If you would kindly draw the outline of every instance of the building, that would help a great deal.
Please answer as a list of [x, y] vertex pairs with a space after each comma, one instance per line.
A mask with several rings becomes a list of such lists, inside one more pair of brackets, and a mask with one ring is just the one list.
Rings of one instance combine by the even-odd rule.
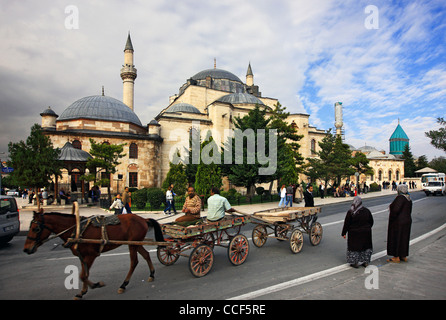
[[398, 121], [398, 124], [396, 128], [391, 136], [389, 140], [390, 147], [390, 151], [389, 153], [393, 155], [402, 155], [405, 148], [405, 146], [409, 144], [409, 139], [405, 132]]

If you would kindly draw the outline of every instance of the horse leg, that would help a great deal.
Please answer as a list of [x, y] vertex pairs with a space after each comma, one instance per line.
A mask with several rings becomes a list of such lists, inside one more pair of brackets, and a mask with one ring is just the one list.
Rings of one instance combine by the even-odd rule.
[[140, 253], [147, 262], [150, 270], [150, 275], [148, 281], [150, 282], [154, 281], [154, 277], [155, 269], [151, 260], [149, 252], [142, 246], [139, 246], [138, 249], [138, 253]]
[[81, 264], [82, 268], [80, 276], [81, 282], [82, 280], [83, 286], [81, 292], [75, 296], [76, 301], [77, 300], [84, 298], [83, 297], [87, 292], [89, 287], [93, 289], [105, 286], [106, 285], [102, 282], [93, 283], [88, 279], [89, 275], [89, 271], [96, 257], [94, 256], [89, 256], [84, 258], [80, 257]]
[[128, 273], [124, 281], [118, 290], [119, 295], [120, 294], [124, 293], [132, 275], [138, 263], [137, 250], [138, 246], [130, 245], [129, 244], [130, 260], [130, 268]]

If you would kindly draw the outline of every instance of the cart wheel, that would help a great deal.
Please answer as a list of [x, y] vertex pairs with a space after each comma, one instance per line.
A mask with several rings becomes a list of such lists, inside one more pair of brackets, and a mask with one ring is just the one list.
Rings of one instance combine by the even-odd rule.
[[303, 246], [303, 236], [302, 232], [298, 229], [296, 229], [291, 233], [290, 240], [290, 248], [293, 253], [299, 253], [301, 250]]
[[159, 261], [164, 265], [169, 266], [174, 264], [179, 258], [179, 248], [170, 246], [171, 247], [158, 246], [157, 251], [157, 256]]
[[318, 222], [314, 222], [311, 227], [309, 235], [310, 243], [314, 246], [318, 245], [321, 241], [323, 232], [323, 229], [320, 223]]
[[215, 240], [214, 234], [211, 232], [207, 233], [206, 233], [199, 239], [201, 239], [201, 243], [210, 246], [212, 248], [214, 248], [214, 244]]
[[248, 240], [244, 235], [240, 234], [236, 236], [230, 241], [230, 243], [228, 249], [228, 255], [230, 262], [234, 265], [239, 265], [244, 263], [248, 255], [249, 251], [249, 244]]
[[267, 231], [265, 226], [261, 225], [257, 225], [253, 230], [252, 235], [252, 239], [255, 246], [260, 248], [261, 247], [266, 243], [267, 239]]
[[201, 244], [194, 249], [191, 254], [189, 258], [189, 268], [192, 274], [196, 277], [202, 277], [206, 275], [211, 269], [213, 265], [214, 261], [214, 257], [213, 252], [211, 247], [205, 244]]
[[[279, 224], [275, 225], [275, 236], [277, 237], [286, 238], [286, 234], [287, 234], [289, 228], [288, 227], [286, 224]], [[284, 241], [284, 239], [276, 239], [279, 241]]]

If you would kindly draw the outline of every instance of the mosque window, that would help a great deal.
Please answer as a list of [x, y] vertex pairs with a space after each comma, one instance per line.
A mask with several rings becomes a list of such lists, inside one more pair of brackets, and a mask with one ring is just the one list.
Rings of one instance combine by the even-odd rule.
[[400, 180], [400, 173], [397, 169], [396, 174], [396, 179], [397, 181]]
[[383, 176], [382, 178], [382, 172], [383, 171], [379, 170], [378, 175], [378, 180], [381, 181], [382, 181]]
[[388, 172], [388, 179], [389, 181], [392, 180], [392, 172], [390, 169]]
[[129, 149], [129, 158], [133, 159], [137, 159], [138, 157], [138, 147], [135, 143], [131, 143]]
[[72, 143], [73, 148], [77, 148], [76, 149], [82, 150], [82, 145], [80, 141], [78, 140], [74, 140]]
[[129, 172], [129, 187], [138, 187], [138, 177], [137, 172]]
[[317, 140], [313, 139], [311, 141], [311, 153], [314, 154], [316, 153], [316, 141]]

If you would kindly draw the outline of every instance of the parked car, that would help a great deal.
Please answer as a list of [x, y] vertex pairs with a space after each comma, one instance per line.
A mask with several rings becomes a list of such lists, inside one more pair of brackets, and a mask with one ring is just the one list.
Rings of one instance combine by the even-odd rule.
[[6, 194], [6, 195], [10, 196], [14, 196], [18, 197], [19, 195], [19, 194], [18, 190], [14, 189], [11, 189], [7, 191]]
[[9, 196], [0, 196], [0, 245], [9, 242], [20, 230], [19, 211], [15, 197]]

